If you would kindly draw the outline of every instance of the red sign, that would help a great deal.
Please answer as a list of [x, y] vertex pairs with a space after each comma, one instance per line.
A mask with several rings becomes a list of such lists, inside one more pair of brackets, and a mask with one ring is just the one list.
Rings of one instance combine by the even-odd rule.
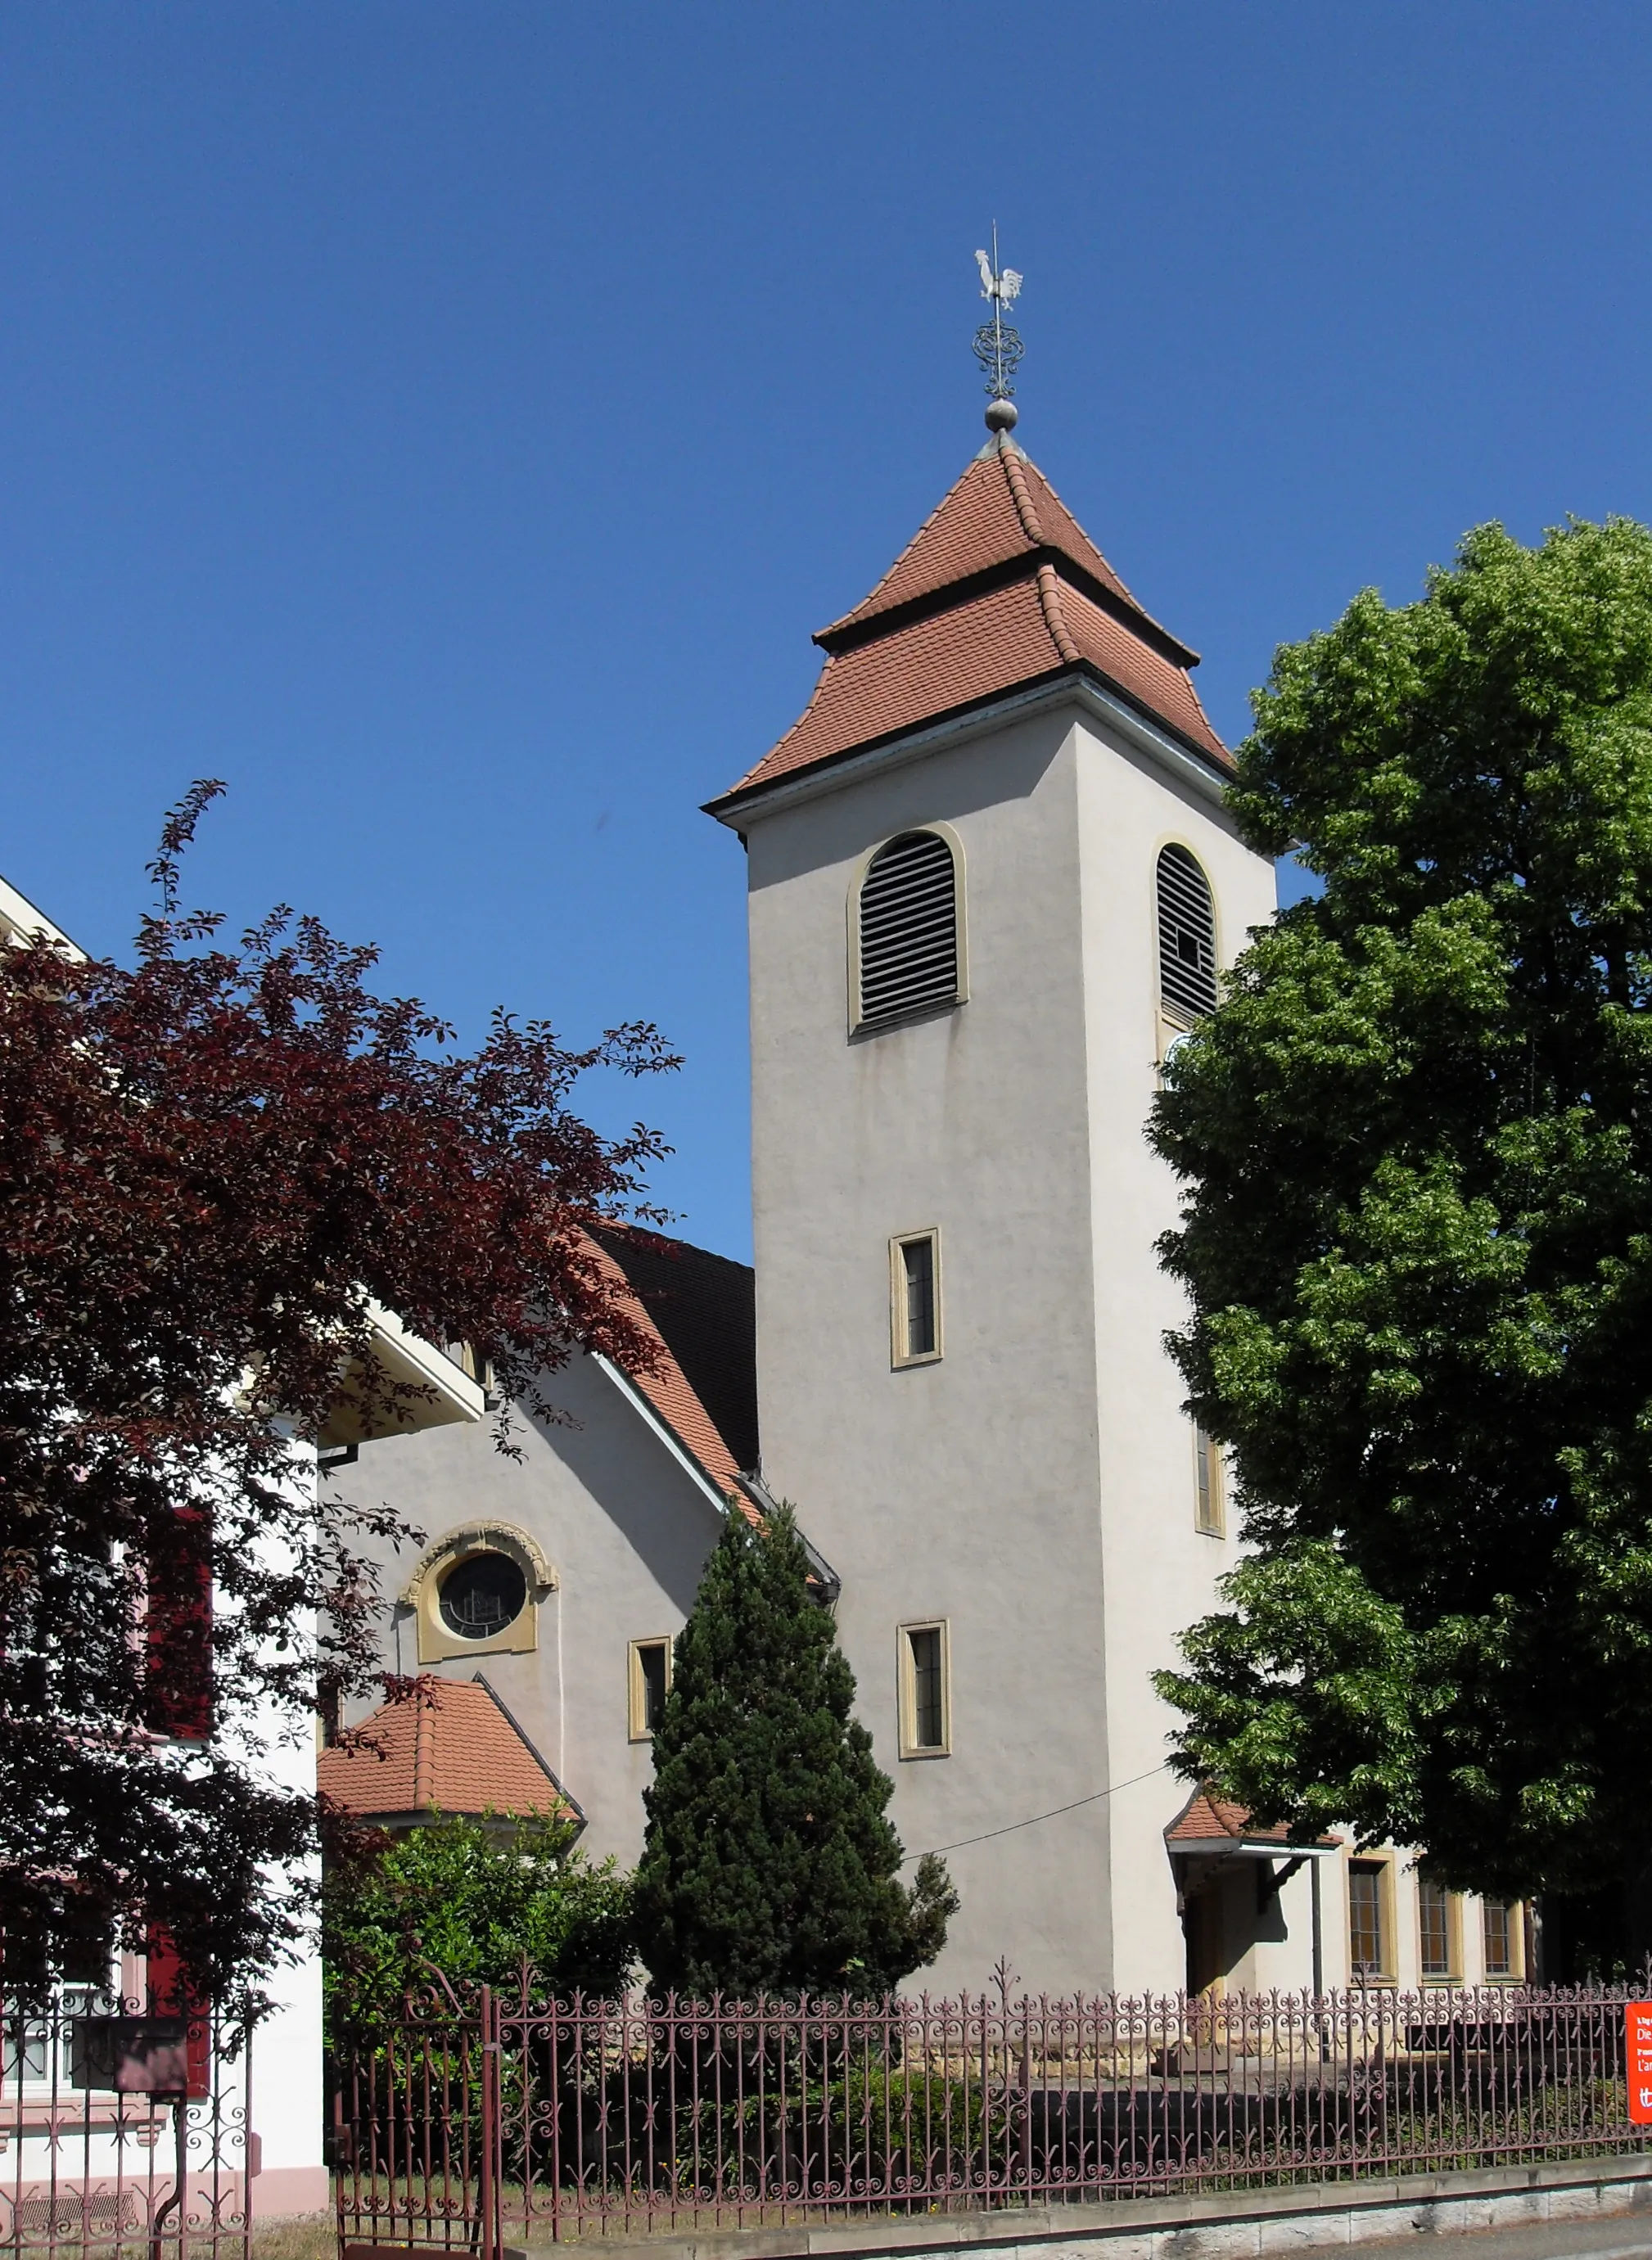
[[1626, 2004], [1626, 2041], [1629, 2120], [1635, 2124], [1652, 2125], [1652, 2000], [1638, 2000]]

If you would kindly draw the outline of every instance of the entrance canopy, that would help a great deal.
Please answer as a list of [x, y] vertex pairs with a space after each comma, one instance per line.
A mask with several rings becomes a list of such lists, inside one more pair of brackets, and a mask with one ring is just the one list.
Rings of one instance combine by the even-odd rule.
[[1330, 1834], [1311, 1839], [1282, 1825], [1265, 1827], [1254, 1823], [1247, 1809], [1202, 1787], [1193, 1792], [1181, 1812], [1164, 1831], [1167, 1849], [1173, 1859], [1244, 1858], [1271, 1861], [1284, 1858], [1297, 1862], [1329, 1856], [1341, 1850], [1341, 1840]]

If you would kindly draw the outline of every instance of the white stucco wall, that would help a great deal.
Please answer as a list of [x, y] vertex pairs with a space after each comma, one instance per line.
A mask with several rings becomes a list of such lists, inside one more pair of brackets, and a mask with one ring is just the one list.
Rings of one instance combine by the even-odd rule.
[[[1234, 1541], [1195, 1528], [1196, 1467], [1193, 1429], [1182, 1406], [1185, 1386], [1162, 1344], [1165, 1332], [1185, 1322], [1184, 1297], [1158, 1263], [1154, 1242], [1176, 1219], [1178, 1198], [1172, 1173], [1150, 1150], [1142, 1132], [1157, 1086], [1161, 1039], [1155, 907], [1159, 851], [1173, 840], [1192, 851], [1212, 884], [1219, 963], [1229, 964], [1253, 927], [1272, 919], [1277, 899], [1273, 867], [1241, 846], [1216, 795], [1173, 787], [1162, 766], [1093, 722], [1077, 733], [1091, 1213], [1103, 1548], [1103, 1607], [1108, 1668], [1105, 1719], [1107, 1780], [1126, 1784], [1162, 1763], [1175, 1716], [1151, 1692], [1150, 1673], [1175, 1661], [1177, 1633], [1212, 1606], [1213, 1580], [1233, 1565]], [[1160, 1832], [1186, 1793], [1161, 1775], [1118, 1792], [1108, 1802], [1115, 1955], [1126, 1985], [1179, 1983], [1185, 1949]]]
[[554, 1570], [557, 1589], [536, 1605], [538, 1644], [530, 1653], [504, 1653], [484, 1641], [462, 1656], [420, 1665], [412, 1613], [394, 1605], [387, 1613], [383, 1650], [389, 1670], [468, 1678], [481, 1671], [588, 1817], [582, 1847], [595, 1858], [612, 1854], [629, 1866], [641, 1850], [642, 1789], [651, 1776], [651, 1744], [629, 1740], [628, 1642], [679, 1631], [719, 1526], [719, 1511], [597, 1365], [582, 1356], [546, 1381], [548, 1398], [568, 1419], [565, 1426], [518, 1421], [518, 1462], [497, 1451], [490, 1422], [377, 1441], [360, 1462], [330, 1478], [340, 1497], [383, 1499], [424, 1535], [418, 1542], [361, 1548], [383, 1564], [383, 1592], [394, 1604], [426, 1543], [479, 1518], [497, 1519], [533, 1538]]
[[[838, 1622], [879, 1759], [897, 1782], [891, 1815], [911, 1852], [949, 1844], [1094, 1791], [1105, 1780], [1093, 1702], [1103, 1665], [1075, 769], [1069, 719], [1047, 715], [754, 822], [749, 833], [758, 1377], [765, 1475], [844, 1578]], [[860, 857], [890, 833], [938, 819], [953, 825], [964, 850], [971, 1001], [960, 1011], [858, 1041], [847, 1037], [847, 900]], [[1105, 1830], [1093, 1806], [1049, 1824], [1037, 1851], [1071, 1887], [1029, 1890], [1024, 1844], [1005, 1838], [947, 1855], [966, 1904], [933, 1985], [982, 1984], [1002, 1954], [1026, 1985], [1108, 1980]], [[950, 1624], [953, 1756], [899, 1760], [896, 1699], [898, 1625], [932, 1615]], [[933, 1225], [940, 1230], [946, 1355], [934, 1365], [890, 1370], [888, 1244], [890, 1234]]]
[[[313, 1906], [292, 1958], [270, 1971], [263, 1988], [271, 2006], [253, 2034], [249, 2088], [252, 2163], [258, 2170], [248, 2184], [253, 2217], [268, 2219], [325, 2211], [331, 2187], [324, 2154], [325, 2124], [322, 1970], [317, 1921]], [[215, 1740], [271, 1786], [284, 1792], [314, 1793], [314, 1738], [311, 1718], [268, 1701], [244, 1715], [220, 1705]], [[318, 1484], [315, 1448], [284, 1420], [277, 1424], [290, 1449], [289, 1493], [305, 1510], [313, 1506]], [[261, 1542], [266, 1570], [279, 1575], [291, 1563], [289, 1552], [267, 1532]], [[303, 1863], [292, 1879], [312, 1892], [319, 1882], [319, 1861], [313, 1857]], [[219, 2071], [225, 2094], [232, 2095], [243, 2070], [229, 2066]], [[314, 1634], [314, 1617], [304, 1612], [293, 1627], [303, 1641]], [[220, 1588], [213, 1595], [216, 1614], [232, 1606]]]
[[[325, 2126], [322, 1976], [318, 1942], [312, 1927], [301, 1956], [273, 1973], [266, 1988], [275, 2009], [258, 2027], [253, 2042], [250, 2123], [257, 2139], [258, 2177], [249, 2184], [253, 2214], [261, 2219], [324, 2211], [329, 2203], [330, 2184], [323, 2153]], [[268, 1751], [266, 1770], [284, 1789], [314, 1790], [314, 1743], [283, 1740]], [[309, 1863], [304, 1878], [312, 1885], [318, 1880], [318, 1863]]]
[[[1229, 1547], [1195, 1534], [1192, 1441], [1161, 1334], [1178, 1312], [1152, 1245], [1176, 1215], [1172, 1184], [1141, 1138], [1156, 1071], [1153, 898], [1157, 848], [1182, 837], [1211, 872], [1226, 948], [1273, 908], [1272, 869], [1239, 847], [1220, 812], [1071, 704], [1021, 718], [748, 817], [759, 1384], [765, 1474], [845, 1579], [838, 1620], [880, 1759], [897, 1781], [892, 1813], [909, 1850], [943, 1847], [964, 1904], [932, 1986], [981, 1985], [1002, 1955], [1031, 1988], [1177, 1986], [1184, 1953], [1162, 1832], [1184, 1795], [1167, 1777], [1124, 1786], [1162, 1762], [1167, 1721], [1146, 1682], [1229, 1559]], [[969, 998], [957, 1011], [855, 1041], [847, 1033], [847, 901], [860, 858], [893, 833], [940, 820], [953, 827], [965, 855]], [[933, 1614], [951, 1627], [952, 1755], [901, 1761], [895, 1700], [898, 1626]], [[946, 1355], [933, 1366], [890, 1370], [888, 1239], [933, 1225], [941, 1230]]]

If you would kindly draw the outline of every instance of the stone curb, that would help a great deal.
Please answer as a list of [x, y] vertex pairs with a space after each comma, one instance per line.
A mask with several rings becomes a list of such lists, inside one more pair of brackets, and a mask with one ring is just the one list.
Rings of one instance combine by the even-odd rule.
[[[1593, 2161], [1490, 2169], [1350, 2184], [1318, 2184], [1172, 2199], [1138, 2199], [883, 2221], [657, 2235], [625, 2242], [598, 2235], [565, 2242], [609, 2260], [802, 2260], [803, 2255], [861, 2260], [981, 2248], [1010, 2260], [1241, 2260], [1419, 2235], [1455, 2235], [1593, 2220], [1615, 2222], [1627, 2214], [1652, 2214], [1652, 2154], [1635, 2153]], [[430, 2255], [431, 2248], [351, 2242], [346, 2243], [341, 2260], [397, 2260], [401, 2254]], [[1586, 2260], [1640, 2260], [1648, 2246], [1610, 2243]], [[497, 2260], [542, 2260], [549, 2243], [503, 2247]]]

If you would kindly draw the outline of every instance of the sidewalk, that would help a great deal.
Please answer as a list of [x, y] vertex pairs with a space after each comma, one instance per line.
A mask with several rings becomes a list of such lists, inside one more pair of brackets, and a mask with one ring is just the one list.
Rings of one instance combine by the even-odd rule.
[[1416, 2232], [1403, 2236], [1375, 2240], [1355, 2248], [1345, 2243], [1307, 2247], [1292, 2250], [1291, 2260], [1345, 2260], [1354, 2249], [1380, 2260], [1416, 2242], [1427, 2242], [1463, 2260], [1644, 2260], [1652, 2251], [1652, 2213], [1593, 2221], [1556, 2221], [1510, 2229], [1495, 2229], [1421, 2238]]

